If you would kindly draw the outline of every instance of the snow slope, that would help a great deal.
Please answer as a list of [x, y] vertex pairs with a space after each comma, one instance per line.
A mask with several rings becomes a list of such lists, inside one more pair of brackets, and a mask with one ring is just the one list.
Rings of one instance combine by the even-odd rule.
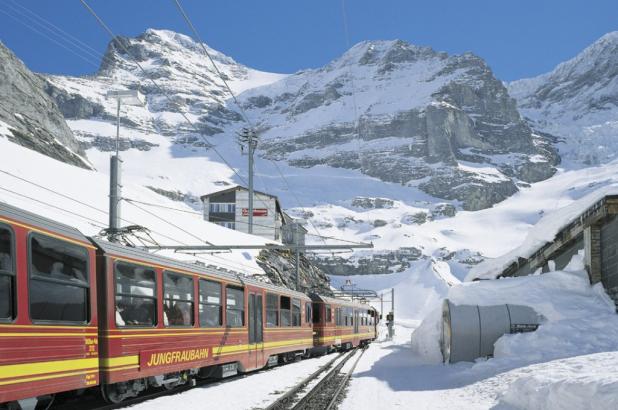
[[[97, 235], [107, 224], [109, 179], [105, 173], [87, 170], [60, 162], [10, 142], [5, 138], [8, 126], [0, 121], [0, 151], [2, 158], [0, 165], [0, 200], [4, 202], [78, 228], [86, 235]], [[264, 244], [264, 239], [224, 228], [204, 221], [201, 214], [185, 204], [170, 200], [134, 182], [125, 180], [123, 184], [123, 196], [138, 201], [156, 205], [135, 204], [142, 209], [123, 201], [122, 206], [122, 216], [125, 224], [137, 224], [150, 228], [153, 239], [162, 244], [202, 244], [207, 242], [215, 244]], [[263, 271], [255, 262], [256, 251], [240, 252], [196, 256], [173, 254], [178, 258], [191, 261], [197, 260], [226, 269], [253, 275], [262, 275]], [[157, 206], [178, 208], [186, 212], [180, 212], [164, 209]], [[137, 246], [142, 244], [136, 239]]]

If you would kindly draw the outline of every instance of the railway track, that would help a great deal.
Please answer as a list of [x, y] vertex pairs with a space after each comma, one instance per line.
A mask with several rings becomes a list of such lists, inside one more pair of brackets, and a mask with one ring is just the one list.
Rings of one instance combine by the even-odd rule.
[[[243, 373], [223, 379], [212, 379], [196, 380], [196, 384], [182, 386], [169, 390], [159, 390], [150, 392], [137, 397], [125, 400], [117, 404], [109, 404], [104, 401], [96, 391], [89, 392], [78, 398], [72, 398], [68, 400], [56, 400], [49, 405], [45, 410], [113, 410], [126, 408], [131, 406], [162, 397], [179, 394], [194, 388], [223, 383], [260, 373], [274, 370], [281, 366], [274, 366], [276, 367], [265, 368], [247, 373]], [[310, 376], [311, 380], [313, 380], [327, 369], [331, 367], [333, 363], [347, 353], [341, 353], [324, 365]], [[309, 376], [306, 380], [309, 381]]]
[[[292, 388], [282, 396], [264, 410], [330, 410], [335, 408], [339, 402], [341, 395], [351, 376], [357, 364], [364, 353], [366, 347], [353, 349], [347, 353], [343, 353], [339, 355]], [[342, 374], [342, 369], [352, 357], [357, 356], [347, 373]], [[319, 380], [308, 392], [303, 393], [311, 383], [319, 379]], [[320, 378], [320, 376], [328, 370], [328, 374]]]

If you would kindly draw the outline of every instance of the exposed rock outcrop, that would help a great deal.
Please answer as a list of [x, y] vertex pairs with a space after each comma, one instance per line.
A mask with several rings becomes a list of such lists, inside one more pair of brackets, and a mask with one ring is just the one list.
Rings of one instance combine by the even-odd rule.
[[70, 130], [56, 104], [46, 93], [44, 80], [32, 72], [8, 49], [0, 42], [0, 120], [10, 126], [11, 132], [9, 139], [14, 142], [61, 161], [85, 168], [91, 167], [86, 158], [84, 152]]

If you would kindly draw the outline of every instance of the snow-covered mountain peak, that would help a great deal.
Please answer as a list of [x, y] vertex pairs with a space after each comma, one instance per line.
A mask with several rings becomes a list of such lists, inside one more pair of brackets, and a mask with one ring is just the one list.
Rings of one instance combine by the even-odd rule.
[[586, 48], [573, 58], [558, 65], [550, 72], [533, 78], [514, 81], [508, 85], [509, 92], [516, 98], [523, 114], [531, 120], [536, 128], [564, 138], [563, 144], [558, 146], [567, 166], [576, 167], [604, 163], [616, 159], [616, 137], [618, 133], [618, 57], [618, 32], [612, 32], [605, 35]]
[[434, 58], [437, 57], [443, 59], [447, 57], [446, 53], [438, 53], [429, 47], [421, 46], [417, 46], [401, 40], [368, 40], [356, 44], [330, 65], [337, 67], [347, 65], [381, 65], [403, 63], [409, 63], [424, 59]]

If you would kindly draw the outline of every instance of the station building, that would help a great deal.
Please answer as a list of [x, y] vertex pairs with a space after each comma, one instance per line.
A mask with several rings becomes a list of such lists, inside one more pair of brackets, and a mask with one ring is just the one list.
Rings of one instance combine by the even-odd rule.
[[552, 241], [548, 242], [526, 258], [521, 257], [510, 263], [497, 277], [520, 276], [532, 274], [538, 271], [545, 272], [550, 271], [550, 263], [555, 270], [562, 270], [578, 252], [583, 251], [584, 255], [585, 266], [592, 284], [601, 282], [609, 295], [614, 301], [618, 308], [618, 195], [606, 195], [583, 211], [557, 233]]
[[[292, 244], [296, 243], [304, 245], [307, 231], [300, 222], [283, 212], [278, 198], [274, 195], [254, 190], [253, 205], [253, 234], [272, 240], [280, 241], [286, 244]], [[210, 222], [245, 233], [249, 232], [249, 190], [245, 187], [236, 185], [231, 187], [204, 195], [200, 197], [203, 204], [203, 211], [204, 219]]]

